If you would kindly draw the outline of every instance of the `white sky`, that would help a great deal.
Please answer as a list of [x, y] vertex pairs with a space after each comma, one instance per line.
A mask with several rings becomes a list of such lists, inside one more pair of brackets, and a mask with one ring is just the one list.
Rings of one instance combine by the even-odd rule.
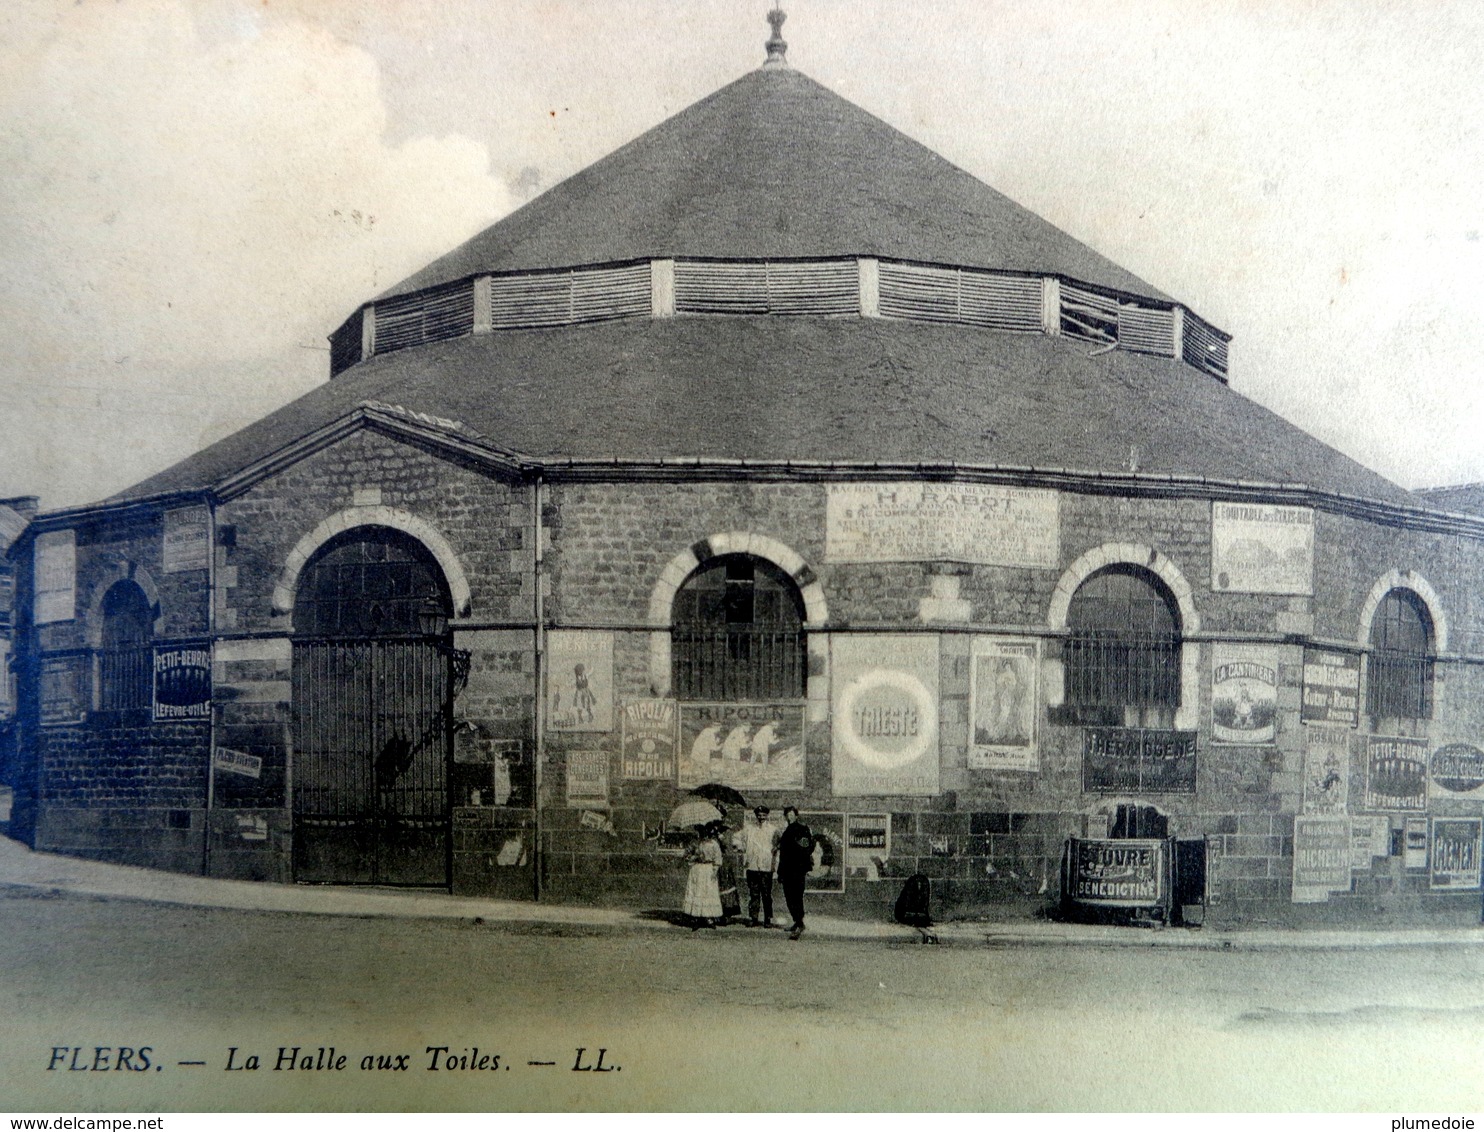
[[[761, 62], [768, 0], [5, 0], [0, 11], [0, 495], [41, 494], [46, 508], [88, 501], [121, 489], [326, 379], [325, 336], [360, 303], [545, 188]], [[787, 0], [789, 61], [1234, 333], [1232, 386], [1406, 486], [1484, 480], [1484, 368], [1477, 343], [1484, 286], [1484, 4], [1457, 0]]]

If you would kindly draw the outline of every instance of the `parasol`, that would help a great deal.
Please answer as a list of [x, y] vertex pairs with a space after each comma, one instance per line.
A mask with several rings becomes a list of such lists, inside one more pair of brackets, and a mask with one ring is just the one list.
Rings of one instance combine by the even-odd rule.
[[745, 808], [747, 804], [745, 798], [735, 789], [727, 785], [716, 783], [707, 783], [690, 791], [691, 796], [707, 799], [719, 806], [733, 805]]
[[712, 822], [724, 820], [724, 816], [712, 803], [700, 798], [690, 798], [677, 806], [668, 819], [667, 825], [672, 828], [680, 828], [706, 825]]

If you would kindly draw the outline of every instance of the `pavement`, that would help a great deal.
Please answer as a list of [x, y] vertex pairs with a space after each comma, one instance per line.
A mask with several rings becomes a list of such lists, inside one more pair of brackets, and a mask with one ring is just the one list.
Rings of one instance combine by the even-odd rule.
[[[143, 901], [206, 908], [340, 916], [478, 920], [490, 925], [551, 925], [627, 931], [679, 932], [688, 930], [656, 915], [620, 909], [455, 896], [437, 891], [354, 887], [305, 886], [205, 878], [37, 852], [9, 837], [0, 836], [0, 886], [59, 894]], [[1344, 950], [1406, 947], [1484, 947], [1484, 926], [1392, 929], [1199, 928], [1106, 926], [1040, 921], [990, 922], [967, 920], [934, 925], [932, 933], [942, 945], [984, 947], [1077, 946], [1115, 948], [1165, 947], [1204, 950]], [[809, 913], [805, 938], [921, 944], [923, 933], [894, 923], [864, 921]], [[729, 925], [722, 932], [744, 932], [748, 929]]]

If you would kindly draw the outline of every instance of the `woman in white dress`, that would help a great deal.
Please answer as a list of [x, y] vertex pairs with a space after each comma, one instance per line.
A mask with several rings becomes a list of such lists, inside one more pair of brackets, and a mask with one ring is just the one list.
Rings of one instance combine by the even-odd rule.
[[713, 825], [709, 825], [700, 830], [700, 837], [690, 854], [691, 863], [682, 911], [693, 923], [693, 931], [703, 927], [714, 927], [723, 915], [718, 880], [718, 870], [723, 860], [722, 850]]

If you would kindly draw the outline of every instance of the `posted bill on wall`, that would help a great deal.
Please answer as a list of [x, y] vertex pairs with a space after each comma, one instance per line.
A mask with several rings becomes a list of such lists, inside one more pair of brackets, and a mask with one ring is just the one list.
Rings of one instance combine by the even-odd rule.
[[1303, 812], [1307, 814], [1344, 814], [1348, 806], [1350, 756], [1349, 746], [1351, 731], [1337, 728], [1309, 726], [1305, 728], [1305, 751], [1303, 797]]
[[1070, 843], [1070, 898], [1077, 903], [1098, 906], [1129, 907], [1154, 906], [1164, 901], [1168, 868], [1168, 843], [1161, 841], [1118, 839], [1089, 839], [1073, 838]]
[[211, 717], [212, 685], [212, 651], [208, 642], [197, 644], [155, 649], [153, 655], [153, 718], [156, 722], [187, 719], [205, 720]]
[[613, 730], [613, 634], [609, 632], [558, 630], [547, 634], [547, 726], [552, 731], [607, 732]]
[[1375, 857], [1386, 857], [1389, 852], [1389, 822], [1383, 815], [1351, 817], [1351, 870], [1362, 871], [1369, 870]]
[[1426, 817], [1418, 816], [1405, 818], [1403, 830], [1404, 857], [1403, 862], [1404, 868], [1408, 870], [1421, 870], [1427, 868], [1428, 846], [1428, 822]]
[[34, 554], [34, 597], [33, 620], [37, 625], [72, 619], [75, 615], [76, 559], [75, 532], [67, 530], [41, 532], [36, 536]]
[[845, 870], [848, 877], [872, 881], [882, 879], [881, 867], [891, 854], [891, 818], [888, 813], [875, 814], [848, 814], [846, 820]]
[[1442, 746], [1433, 752], [1430, 761], [1429, 788], [1431, 797], [1435, 799], [1470, 800], [1484, 798], [1484, 750], [1470, 743], [1450, 743]]
[[1428, 792], [1427, 740], [1373, 736], [1368, 739], [1367, 748], [1364, 808], [1369, 811], [1392, 812], [1425, 812]]
[[1084, 733], [1083, 766], [1083, 791], [1090, 793], [1149, 793], [1194, 794], [1196, 790], [1197, 766], [1197, 733], [1193, 731], [1167, 731], [1160, 729], [1121, 728], [1085, 728]]
[[1212, 589], [1221, 592], [1306, 595], [1313, 593], [1314, 543], [1313, 511], [1307, 508], [1243, 503], [1216, 502], [1212, 504]]
[[799, 819], [808, 826], [814, 838], [813, 868], [806, 877], [805, 890], [811, 892], [843, 892], [845, 887], [846, 851], [846, 818], [842, 812], [802, 812]]
[[566, 800], [569, 808], [600, 810], [606, 810], [609, 805], [609, 756], [606, 751], [594, 749], [568, 750], [566, 757]]
[[647, 699], [625, 703], [620, 713], [621, 733], [621, 769], [624, 779], [674, 780], [676, 772], [677, 703], [672, 699]]
[[163, 514], [162, 568], [165, 573], [176, 573], [208, 568], [210, 559], [210, 512], [206, 507], [194, 506], [167, 510]]
[[840, 636], [832, 637], [832, 763], [833, 791], [837, 796], [936, 795], [939, 781], [938, 702], [939, 643], [937, 636], [921, 634]]
[[971, 740], [968, 753], [969, 769], [1034, 772], [1039, 770], [1036, 726], [1039, 698], [1039, 646], [1037, 641], [985, 636], [974, 638], [971, 648]]
[[871, 484], [831, 484], [827, 493], [826, 562], [839, 563], [946, 560], [1008, 566], [1054, 568], [1059, 558], [1059, 495], [1051, 490], [980, 484], [944, 484], [911, 482]]
[[749, 789], [780, 790], [804, 787], [804, 709], [802, 705], [769, 703], [730, 703], [700, 704], [686, 703], [679, 706], [678, 785], [686, 789], [710, 783], [721, 783], [745, 791]]
[[1432, 819], [1429, 849], [1429, 888], [1436, 890], [1474, 890], [1480, 888], [1481, 880], [1480, 852], [1481, 848], [1481, 828], [1484, 824], [1480, 818], [1446, 818], [1436, 817]]
[[1303, 683], [1301, 713], [1301, 721], [1335, 724], [1353, 728], [1358, 726], [1360, 661], [1359, 654], [1306, 647], [1303, 651]]
[[1212, 701], [1213, 737], [1216, 742], [1266, 744], [1274, 741], [1277, 709], [1277, 650], [1271, 646], [1219, 643], [1212, 645]]
[[1325, 815], [1299, 815], [1295, 817], [1292, 892], [1292, 903], [1311, 903], [1327, 901], [1331, 892], [1348, 891], [1351, 885], [1351, 834], [1349, 821], [1346, 817]]

